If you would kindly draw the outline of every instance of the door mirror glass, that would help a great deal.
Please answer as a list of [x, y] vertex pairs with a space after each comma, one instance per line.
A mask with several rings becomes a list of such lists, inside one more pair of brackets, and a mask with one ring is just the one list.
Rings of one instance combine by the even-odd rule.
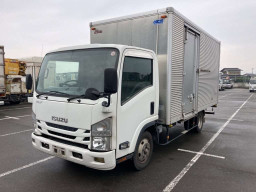
[[104, 92], [108, 94], [113, 94], [117, 92], [117, 82], [118, 80], [117, 73], [116, 69], [111, 68], [107, 68], [106, 70], [105, 68], [104, 75]]

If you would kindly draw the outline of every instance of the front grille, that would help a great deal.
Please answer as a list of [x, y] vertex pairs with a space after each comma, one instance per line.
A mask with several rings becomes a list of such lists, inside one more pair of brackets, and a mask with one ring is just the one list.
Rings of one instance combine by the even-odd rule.
[[52, 131], [48, 130], [49, 133], [55, 135], [62, 137], [64, 137], [70, 139], [74, 139], [77, 137], [75, 136], [68, 135], [60, 133], [59, 133]]
[[82, 140], [85, 141], [90, 141], [90, 137], [86, 137]]
[[84, 149], [88, 149], [88, 145], [87, 145], [76, 143], [69, 141], [64, 140], [59, 138], [56, 138], [52, 136], [44, 134], [42, 134], [42, 138], [43, 137], [47, 139], [51, 139], [50, 140], [65, 144], [77, 147], [79, 147]]
[[46, 121], [47, 126], [49, 126], [55, 128], [64, 130], [69, 131], [70, 131], [74, 132], [78, 130], [78, 128], [76, 128], [60, 125], [51, 123], [47, 122]]

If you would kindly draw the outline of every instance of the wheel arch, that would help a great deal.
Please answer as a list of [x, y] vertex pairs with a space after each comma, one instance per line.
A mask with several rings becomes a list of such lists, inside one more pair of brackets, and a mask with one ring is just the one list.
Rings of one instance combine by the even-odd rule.
[[152, 135], [154, 132], [157, 119], [158, 118], [154, 118], [152, 119], [151, 117], [150, 121], [146, 122], [144, 125], [138, 126], [138, 127], [134, 135], [130, 145], [129, 153], [133, 153], [137, 144], [138, 140], [145, 131], [149, 131], [151, 134], [153, 138], [153, 135]]

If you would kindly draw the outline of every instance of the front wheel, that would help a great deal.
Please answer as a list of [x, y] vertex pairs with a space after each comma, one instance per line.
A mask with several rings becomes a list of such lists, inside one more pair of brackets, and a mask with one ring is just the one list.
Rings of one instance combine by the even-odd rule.
[[147, 131], [143, 133], [139, 139], [136, 146], [133, 158], [133, 164], [136, 170], [142, 170], [147, 167], [150, 162], [152, 156], [153, 150], [153, 142], [152, 135], [148, 132]]

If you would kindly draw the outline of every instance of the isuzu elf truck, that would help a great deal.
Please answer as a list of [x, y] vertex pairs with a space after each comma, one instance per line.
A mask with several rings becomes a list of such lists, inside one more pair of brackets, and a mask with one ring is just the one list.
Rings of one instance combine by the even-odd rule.
[[[197, 132], [201, 132], [205, 118], [207, 108], [216, 106], [218, 101], [219, 77], [220, 42], [185, 17], [173, 8], [167, 8], [139, 14], [90, 23], [91, 44], [61, 48], [47, 53], [42, 64], [33, 97], [33, 122], [35, 130], [32, 134], [32, 143], [34, 147], [46, 153], [92, 168], [102, 170], [109, 170], [115, 168], [118, 163], [129, 160], [137, 170], [142, 170], [149, 164], [152, 154], [154, 145], [167, 145], [172, 139], [171, 129], [177, 124], [183, 123], [186, 130], [192, 129]], [[28, 77], [28, 88], [32, 79]]]

